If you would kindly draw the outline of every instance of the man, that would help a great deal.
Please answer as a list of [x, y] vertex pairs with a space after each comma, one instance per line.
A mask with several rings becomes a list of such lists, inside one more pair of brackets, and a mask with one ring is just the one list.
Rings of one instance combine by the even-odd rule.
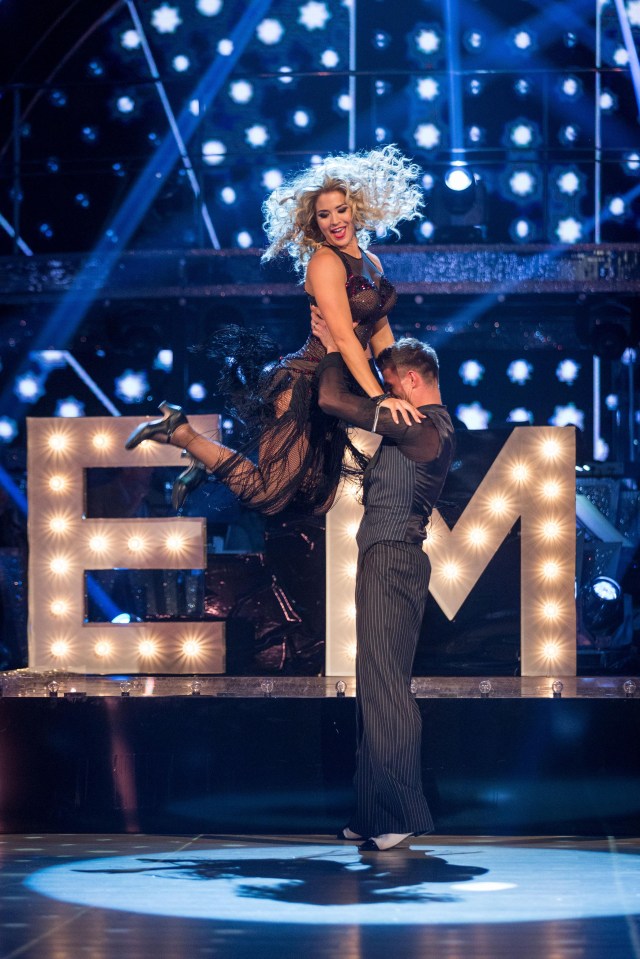
[[325, 412], [382, 436], [382, 443], [365, 471], [363, 484], [364, 514], [358, 533], [358, 568], [356, 580], [357, 659], [356, 663], [358, 742], [355, 782], [356, 812], [340, 835], [349, 840], [363, 840], [362, 851], [380, 851], [393, 848], [409, 836], [433, 831], [433, 822], [421, 787], [421, 715], [409, 688], [412, 668], [428, 591], [431, 563], [422, 548], [427, 522], [440, 493], [451, 462], [453, 447], [453, 425], [440, 396], [436, 351], [415, 339], [405, 338], [384, 350], [377, 359], [388, 394], [411, 402], [425, 416], [418, 424], [395, 423], [387, 407], [386, 394], [372, 398], [353, 395], [345, 384], [345, 365], [321, 317], [314, 312], [311, 328], [327, 348], [327, 355], [319, 364], [319, 404]]

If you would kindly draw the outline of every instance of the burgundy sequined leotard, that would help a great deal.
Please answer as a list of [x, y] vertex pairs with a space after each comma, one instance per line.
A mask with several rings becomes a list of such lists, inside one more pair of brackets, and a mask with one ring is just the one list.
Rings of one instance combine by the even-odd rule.
[[[345, 424], [321, 411], [317, 401], [317, 365], [327, 351], [315, 336], [310, 336], [299, 351], [283, 357], [265, 372], [256, 387], [247, 390], [238, 410], [246, 428], [248, 441], [214, 473], [248, 506], [271, 516], [289, 508], [300, 514], [323, 514], [332, 506], [343, 469], [344, 454], [348, 446], [356, 463], [362, 459], [350, 444]], [[364, 350], [368, 345], [376, 323], [390, 311], [397, 301], [396, 291], [363, 250], [361, 258], [356, 258], [330, 247], [341, 258], [346, 270], [346, 288], [355, 334]], [[348, 387], [356, 392], [361, 389], [348, 373]]]
[[[343, 252], [332, 246], [328, 246], [342, 261], [346, 270], [346, 290], [354, 328], [354, 333], [364, 349], [368, 346], [375, 324], [386, 315], [397, 303], [397, 294], [395, 289], [365, 252], [361, 250], [361, 257], [357, 258]], [[284, 361], [304, 360], [315, 364], [326, 354], [326, 350], [317, 338], [311, 335], [300, 350], [285, 357]], [[311, 303], [316, 304], [315, 298], [307, 294]], [[369, 276], [364, 275], [365, 266]]]

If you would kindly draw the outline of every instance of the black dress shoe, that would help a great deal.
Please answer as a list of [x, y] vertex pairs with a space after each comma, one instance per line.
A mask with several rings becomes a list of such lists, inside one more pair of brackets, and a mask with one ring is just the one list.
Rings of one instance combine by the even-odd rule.
[[173, 433], [179, 426], [188, 424], [188, 421], [181, 408], [163, 401], [158, 408], [165, 414], [162, 418], [145, 422], [136, 427], [125, 443], [125, 449], [130, 450], [136, 447], [142, 442], [149, 439], [169, 444]]
[[364, 852], [383, 852], [395, 848], [406, 839], [414, 837], [416, 833], [402, 834], [397, 834], [389, 833], [374, 837], [369, 838], [359, 846], [359, 851]]
[[208, 473], [204, 465], [198, 460], [192, 457], [190, 464], [180, 475], [175, 481], [172, 488], [172, 506], [176, 511], [181, 509], [188, 495], [205, 483], [208, 478]]

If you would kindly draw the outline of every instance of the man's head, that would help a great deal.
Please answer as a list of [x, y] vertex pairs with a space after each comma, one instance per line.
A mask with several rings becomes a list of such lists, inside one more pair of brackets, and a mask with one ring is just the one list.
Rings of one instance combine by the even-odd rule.
[[386, 388], [395, 397], [408, 400], [416, 405], [440, 402], [439, 383], [439, 364], [435, 350], [427, 344], [421, 342], [415, 338], [405, 337], [383, 350], [377, 358], [377, 363], [382, 374]]

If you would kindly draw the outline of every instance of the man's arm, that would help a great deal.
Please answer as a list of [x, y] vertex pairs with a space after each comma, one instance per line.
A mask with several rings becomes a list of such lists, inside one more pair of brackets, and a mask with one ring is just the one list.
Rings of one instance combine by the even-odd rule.
[[319, 383], [319, 405], [324, 412], [344, 420], [350, 424], [388, 437], [396, 442], [401, 442], [410, 427], [403, 422], [395, 424], [389, 410], [379, 404], [386, 401], [383, 393], [380, 402], [374, 398], [357, 396], [348, 389], [345, 380], [346, 367], [339, 352], [331, 352], [320, 361], [318, 369]]

